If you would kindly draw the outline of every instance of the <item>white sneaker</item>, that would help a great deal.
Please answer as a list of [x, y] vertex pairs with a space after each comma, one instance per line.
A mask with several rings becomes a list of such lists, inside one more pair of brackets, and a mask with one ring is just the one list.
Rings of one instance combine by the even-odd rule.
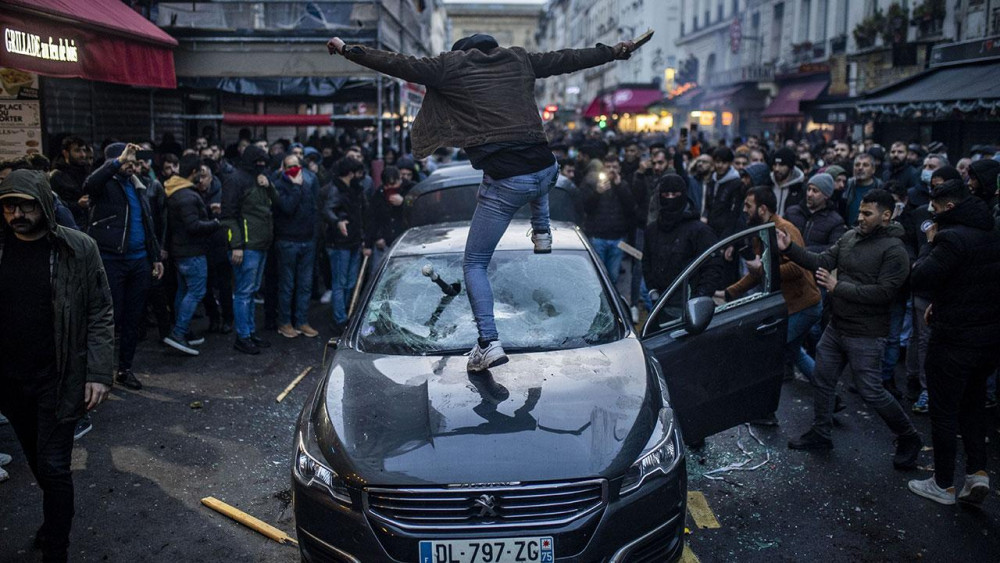
[[9, 474], [4, 469], [0, 468], [0, 483], [9, 479]]
[[551, 253], [552, 245], [552, 236], [551, 231], [543, 233], [536, 233], [532, 232], [531, 239], [534, 246], [534, 253], [541, 254]]
[[12, 457], [8, 454], [2, 453], [0, 453], [0, 466], [4, 466], [8, 464], [12, 461]]
[[933, 476], [925, 480], [912, 480], [908, 482], [908, 488], [915, 494], [945, 505], [952, 505], [956, 504], [954, 487], [950, 487], [946, 489], [939, 488]]
[[331, 302], [332, 296], [332, 292], [331, 290], [327, 290], [327, 291], [323, 293], [320, 299], [321, 304], [328, 304]]
[[971, 504], [981, 504], [989, 494], [990, 489], [989, 484], [989, 477], [985, 471], [980, 471], [974, 474], [966, 476], [964, 485], [958, 496], [958, 501]]
[[467, 370], [471, 372], [477, 372], [482, 371], [505, 364], [509, 359], [498, 340], [494, 340], [484, 349], [477, 343], [475, 347], [471, 350], [467, 366]]

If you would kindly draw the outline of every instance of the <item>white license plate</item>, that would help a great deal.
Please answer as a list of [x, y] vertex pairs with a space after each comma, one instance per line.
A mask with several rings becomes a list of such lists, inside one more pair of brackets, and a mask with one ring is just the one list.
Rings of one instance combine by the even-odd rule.
[[419, 563], [554, 563], [554, 543], [552, 537], [522, 537], [515, 538], [438, 541], [421, 541], [419, 547]]

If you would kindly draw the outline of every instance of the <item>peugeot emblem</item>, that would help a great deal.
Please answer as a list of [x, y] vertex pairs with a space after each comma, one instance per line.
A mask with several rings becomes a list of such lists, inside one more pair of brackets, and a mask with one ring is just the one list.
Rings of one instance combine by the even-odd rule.
[[481, 518], [486, 517], [497, 517], [498, 515], [495, 509], [496, 500], [494, 495], [482, 495], [474, 501], [475, 506], [479, 508], [479, 512], [478, 516]]

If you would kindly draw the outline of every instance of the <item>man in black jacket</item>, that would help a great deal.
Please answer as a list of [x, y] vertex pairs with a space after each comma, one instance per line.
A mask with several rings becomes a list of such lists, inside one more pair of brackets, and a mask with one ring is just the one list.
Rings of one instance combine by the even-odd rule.
[[[666, 291], [676, 278], [691, 262], [719, 240], [713, 230], [700, 220], [700, 214], [687, 195], [687, 184], [682, 177], [676, 174], [668, 174], [661, 178], [656, 187], [659, 201], [656, 220], [645, 228], [642, 266], [644, 278], [651, 294], [657, 297]], [[725, 286], [722, 275], [722, 262], [720, 258], [712, 258], [692, 279], [692, 296], [710, 296]], [[669, 317], [674, 319], [680, 312], [684, 296], [682, 292], [676, 294], [680, 301], [667, 305], [676, 308], [676, 315]]]
[[141, 384], [132, 371], [133, 361], [138, 342], [139, 327], [151, 281], [162, 277], [163, 269], [153, 221], [145, 192], [146, 188], [134, 174], [135, 152], [141, 148], [134, 144], [114, 143], [105, 148], [105, 162], [88, 177], [84, 184], [84, 193], [89, 196], [90, 215], [84, 231], [97, 241], [113, 297], [116, 337], [119, 342], [117, 381], [132, 389], [141, 389]]
[[889, 155], [889, 161], [890, 167], [884, 170], [881, 179], [883, 183], [891, 181], [895, 181], [907, 191], [912, 188], [914, 189], [918, 188], [920, 181], [920, 174], [917, 169], [910, 165], [907, 159], [907, 144], [901, 141], [896, 141], [891, 145]]
[[[317, 204], [318, 186], [316, 175], [303, 167], [299, 157], [290, 154], [285, 159], [274, 183], [278, 194], [274, 215], [275, 229], [275, 245], [278, 255], [278, 306], [277, 311], [278, 333], [287, 338], [294, 338], [301, 335], [311, 338], [320, 334], [308, 323], [308, 312], [312, 289], [316, 229], [318, 214]], [[292, 309], [294, 301], [294, 316]]]
[[902, 227], [891, 221], [895, 203], [891, 194], [883, 190], [875, 190], [865, 195], [858, 218], [858, 226], [848, 231], [836, 244], [820, 254], [813, 253], [791, 242], [788, 233], [777, 231], [778, 247], [795, 263], [815, 273], [818, 285], [826, 288], [830, 295], [832, 319], [816, 348], [816, 363], [813, 378], [815, 396], [814, 421], [811, 429], [800, 437], [789, 441], [789, 448], [804, 450], [833, 448], [831, 437], [836, 385], [843, 367], [850, 364], [855, 384], [862, 398], [882, 418], [897, 437], [897, 447], [893, 462], [897, 470], [914, 468], [922, 443], [913, 425], [900, 405], [882, 385], [881, 365], [890, 323], [890, 308], [908, 275], [909, 259], [901, 241]]
[[529, 53], [521, 47], [502, 48], [490, 35], [477, 34], [457, 40], [450, 52], [427, 58], [410, 57], [357, 45], [347, 46], [337, 37], [327, 43], [330, 54], [337, 53], [356, 63], [398, 78], [425, 85], [428, 92], [412, 126], [413, 156], [423, 159], [440, 147], [460, 146], [469, 156], [473, 166], [484, 171], [484, 179], [470, 228], [463, 267], [467, 292], [478, 329], [478, 344], [471, 350], [467, 370], [481, 371], [509, 361], [500, 343], [493, 315], [493, 297], [486, 271], [496, 247], [517, 210], [530, 203], [532, 207], [532, 239], [537, 253], [551, 252], [548, 195], [557, 178], [558, 166], [549, 148], [534, 95], [535, 79], [568, 73], [627, 58], [636, 46], [631, 42], [545, 53]]
[[581, 192], [585, 216], [584, 229], [595, 251], [601, 259], [612, 282], [616, 283], [624, 252], [617, 246], [625, 240], [635, 223], [636, 205], [631, 189], [620, 175], [620, 164], [616, 155], [608, 153], [603, 162], [603, 171], [587, 174], [581, 185]]
[[406, 228], [403, 205], [404, 199], [408, 190], [408, 186], [404, 186], [399, 169], [394, 166], [387, 166], [382, 172], [381, 176], [382, 184], [376, 191], [370, 203], [368, 219], [366, 221], [366, 241], [365, 246], [372, 249], [373, 255], [372, 263], [373, 269], [377, 268], [384, 256], [387, 249]]
[[176, 267], [178, 287], [174, 302], [175, 322], [169, 336], [163, 339], [164, 344], [195, 357], [200, 353], [194, 346], [203, 342], [203, 338], [195, 337], [190, 330], [190, 323], [198, 305], [205, 296], [208, 276], [207, 254], [211, 235], [221, 227], [220, 222], [209, 215], [208, 210], [195, 186], [201, 179], [201, 161], [196, 155], [186, 155], [180, 160], [179, 173], [167, 179], [165, 187], [167, 197], [169, 251]]
[[77, 225], [85, 225], [87, 218], [87, 205], [88, 199], [83, 194], [83, 184], [90, 172], [86, 157], [86, 143], [81, 137], [71, 136], [63, 139], [61, 155], [54, 162], [55, 171], [51, 174], [50, 183], [52, 188], [70, 210]]
[[[738, 232], [746, 226], [742, 214], [744, 195], [744, 186], [738, 171], [732, 165], [735, 156], [730, 148], [718, 147], [713, 151], [712, 160], [714, 169], [705, 191], [705, 214], [708, 224], [720, 240]], [[735, 252], [735, 246], [729, 246], [724, 253], [724, 263], [723, 283], [727, 285], [736, 281], [739, 277], [739, 257]]]
[[[340, 335], [346, 326], [350, 298], [359, 274], [367, 211], [361, 180], [365, 173], [363, 164], [349, 157], [344, 157], [336, 163], [336, 175], [324, 205], [322, 216], [326, 226], [327, 251], [330, 262], [332, 278], [331, 296], [332, 314], [332, 330], [335, 335]], [[365, 249], [365, 253], [370, 253], [370, 249]]]
[[931, 191], [931, 204], [934, 210], [934, 224], [927, 232], [928, 243], [912, 270], [911, 283], [914, 290], [929, 292], [931, 302], [926, 314], [931, 332], [926, 363], [926, 372], [934, 452], [934, 474], [930, 479], [909, 481], [909, 489], [915, 493], [948, 506], [956, 502], [954, 478], [957, 433], [961, 433], [966, 455], [964, 486], [957, 496], [958, 501], [979, 505], [989, 494], [989, 479], [986, 472], [987, 452], [986, 440], [988, 420], [984, 404], [987, 380], [1000, 363], [1000, 301], [997, 297], [997, 281], [1000, 277], [1000, 234], [995, 232], [990, 210], [980, 198], [971, 196], [960, 180], [949, 180]]

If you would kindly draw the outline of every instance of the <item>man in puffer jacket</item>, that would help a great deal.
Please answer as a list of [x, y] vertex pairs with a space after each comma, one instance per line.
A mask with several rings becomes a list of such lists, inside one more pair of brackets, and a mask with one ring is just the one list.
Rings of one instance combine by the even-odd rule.
[[255, 329], [253, 295], [260, 287], [269, 248], [273, 239], [272, 206], [277, 199], [277, 192], [268, 178], [268, 157], [264, 149], [251, 144], [244, 150], [240, 163], [240, 167], [225, 179], [222, 190], [222, 223], [227, 232], [230, 251], [230, 261], [233, 266], [235, 281], [233, 296], [235, 329], [237, 333], [234, 349], [247, 354], [259, 354], [261, 348], [269, 347], [270, 343], [257, 336]]
[[175, 322], [170, 335], [163, 339], [164, 344], [192, 356], [198, 356], [199, 352], [194, 346], [205, 340], [193, 335], [190, 330], [190, 323], [199, 302], [204, 298], [207, 287], [208, 268], [207, 257], [211, 235], [222, 226], [219, 221], [211, 217], [194, 183], [201, 181], [201, 160], [195, 155], [186, 155], [180, 160], [179, 173], [167, 179], [164, 187], [167, 198], [167, 213], [169, 251], [176, 265], [178, 286], [174, 302]]
[[995, 230], [990, 210], [982, 199], [972, 196], [960, 180], [949, 180], [931, 190], [934, 224], [926, 233], [928, 241], [912, 270], [911, 283], [913, 290], [927, 292], [932, 300], [927, 315], [930, 332], [926, 364], [926, 373], [934, 452], [934, 474], [930, 479], [909, 481], [909, 489], [917, 494], [945, 505], [955, 504], [954, 472], [958, 432], [962, 435], [966, 457], [964, 487], [957, 493], [957, 501], [977, 505], [991, 494], [987, 472], [987, 418], [984, 402], [988, 378], [1000, 364], [1000, 300], [997, 295], [997, 281], [1000, 277], [1000, 235]]

